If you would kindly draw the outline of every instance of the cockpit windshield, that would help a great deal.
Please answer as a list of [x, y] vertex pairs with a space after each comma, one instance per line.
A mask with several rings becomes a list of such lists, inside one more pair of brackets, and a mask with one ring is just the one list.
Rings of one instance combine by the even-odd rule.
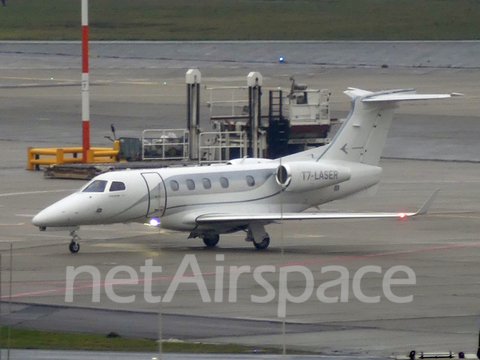
[[126, 189], [126, 187], [124, 183], [119, 181], [113, 181], [110, 187], [109, 191], [111, 192], [118, 191], [122, 191]]
[[103, 180], [95, 180], [89, 184], [82, 192], [95, 192], [97, 193], [104, 192], [105, 189], [107, 184], [107, 181]]

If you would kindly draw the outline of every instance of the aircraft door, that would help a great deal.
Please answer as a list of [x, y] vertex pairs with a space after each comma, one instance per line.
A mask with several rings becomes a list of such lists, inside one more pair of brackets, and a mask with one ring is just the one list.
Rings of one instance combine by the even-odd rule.
[[143, 177], [146, 183], [148, 190], [149, 197], [147, 215], [145, 216], [155, 216], [160, 217], [164, 215], [166, 204], [166, 192], [163, 180], [159, 174], [155, 172], [150, 172], [148, 173], [142, 173], [142, 177]]

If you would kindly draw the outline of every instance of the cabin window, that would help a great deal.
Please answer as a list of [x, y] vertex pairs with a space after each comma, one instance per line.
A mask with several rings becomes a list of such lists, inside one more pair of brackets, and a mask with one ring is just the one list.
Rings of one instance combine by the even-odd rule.
[[210, 189], [211, 187], [211, 183], [210, 179], [206, 178], [204, 178], [202, 179], [203, 187], [206, 189]]
[[253, 187], [255, 185], [255, 181], [253, 177], [249, 175], [247, 176], [246, 177], [246, 181], [248, 186]]
[[95, 180], [87, 186], [83, 191], [84, 192], [97, 192], [99, 193], [104, 192], [105, 189], [107, 184], [107, 181], [103, 180]]
[[220, 183], [222, 187], [223, 188], [227, 188], [229, 187], [229, 183], [228, 179], [224, 177], [220, 177]]
[[109, 191], [111, 192], [118, 191], [122, 191], [126, 189], [125, 183], [117, 181], [113, 181], [110, 187]]
[[190, 190], [194, 190], [195, 188], [195, 184], [193, 180], [191, 179], [187, 179], [186, 182], [187, 188]]
[[179, 189], [179, 185], [177, 181], [173, 180], [170, 181], [170, 186], [173, 191], [178, 191]]

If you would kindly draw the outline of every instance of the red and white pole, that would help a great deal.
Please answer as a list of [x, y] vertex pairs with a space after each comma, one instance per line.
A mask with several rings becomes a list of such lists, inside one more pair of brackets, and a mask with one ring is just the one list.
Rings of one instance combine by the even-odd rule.
[[82, 0], [81, 8], [82, 18], [82, 141], [83, 163], [87, 162], [87, 152], [90, 148], [90, 124], [89, 117], [90, 119], [89, 110], [89, 76], [88, 53], [88, 0]]

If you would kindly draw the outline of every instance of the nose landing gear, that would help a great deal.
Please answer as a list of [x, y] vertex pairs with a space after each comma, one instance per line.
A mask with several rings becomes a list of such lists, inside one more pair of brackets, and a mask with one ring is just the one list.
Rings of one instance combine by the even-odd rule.
[[78, 241], [80, 240], [80, 238], [76, 233], [76, 231], [71, 231], [70, 234], [71, 238], [72, 237], [71, 241], [69, 245], [69, 249], [71, 253], [78, 253], [78, 252], [80, 249], [80, 245]]

